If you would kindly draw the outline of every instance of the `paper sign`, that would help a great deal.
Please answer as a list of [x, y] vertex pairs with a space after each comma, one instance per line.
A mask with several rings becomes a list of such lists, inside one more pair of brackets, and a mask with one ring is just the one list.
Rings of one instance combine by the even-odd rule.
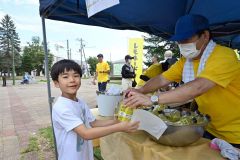
[[86, 0], [86, 5], [88, 16], [88, 18], [97, 13], [103, 10], [111, 7], [120, 3], [119, 0]]
[[132, 121], [140, 121], [139, 128], [137, 129], [142, 130], [143, 130], [147, 132], [156, 138], [159, 139], [160, 137], [164, 132], [167, 128], [167, 126], [160, 118], [149, 112], [141, 109], [137, 109], [135, 110], [134, 111], [131, 120]]

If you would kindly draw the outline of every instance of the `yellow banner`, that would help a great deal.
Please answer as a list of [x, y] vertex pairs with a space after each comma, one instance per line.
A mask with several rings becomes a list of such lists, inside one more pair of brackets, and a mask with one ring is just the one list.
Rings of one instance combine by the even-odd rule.
[[139, 83], [137, 82], [141, 79], [139, 78], [142, 73], [143, 57], [143, 42], [144, 42], [143, 38], [130, 38], [129, 40], [129, 44], [128, 51], [129, 55], [133, 56], [134, 58], [133, 62], [132, 60], [132, 65], [135, 69], [136, 77], [136, 82]]

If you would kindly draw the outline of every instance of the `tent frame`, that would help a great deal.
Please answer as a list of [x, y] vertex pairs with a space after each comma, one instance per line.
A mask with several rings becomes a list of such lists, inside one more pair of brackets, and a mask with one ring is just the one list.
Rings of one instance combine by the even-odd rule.
[[48, 55], [47, 40], [46, 33], [45, 18], [43, 17], [41, 17], [42, 21], [42, 25], [43, 37], [44, 46], [45, 58], [45, 64], [44, 62], [45, 68], [45, 75], [47, 79], [47, 83], [48, 95], [48, 100], [50, 112], [51, 122], [53, 134], [54, 140], [55, 150], [55, 154], [56, 160], [58, 160], [58, 154], [57, 150], [56, 139], [53, 125], [52, 116], [52, 104], [54, 99], [55, 98], [51, 96], [51, 90], [50, 79], [49, 72], [48, 59]]

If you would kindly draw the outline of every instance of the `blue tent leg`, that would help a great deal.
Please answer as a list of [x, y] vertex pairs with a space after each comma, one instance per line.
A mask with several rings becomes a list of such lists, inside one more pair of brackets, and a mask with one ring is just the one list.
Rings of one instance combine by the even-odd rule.
[[53, 97], [51, 97], [51, 93], [50, 80], [49, 74], [48, 59], [47, 41], [46, 36], [45, 20], [44, 16], [43, 18], [42, 16], [42, 22], [43, 38], [44, 45], [45, 59], [45, 74], [47, 78], [48, 95], [48, 99], [50, 111], [51, 121], [53, 133], [54, 139], [55, 150], [55, 154], [56, 160], [58, 160], [58, 156], [57, 149], [56, 140], [54, 132], [53, 124], [52, 119], [52, 107]]

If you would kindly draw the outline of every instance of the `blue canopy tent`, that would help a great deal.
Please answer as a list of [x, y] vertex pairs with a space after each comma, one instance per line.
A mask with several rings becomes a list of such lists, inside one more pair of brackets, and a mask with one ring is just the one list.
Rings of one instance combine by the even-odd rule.
[[240, 32], [240, 0], [183, 0], [179, 1], [173, 0], [153, 0], [149, 1], [145, 0], [120, 0], [120, 4], [112, 7], [94, 15], [88, 19], [87, 14], [85, 0], [40, 0], [40, 15], [45, 18], [49, 19], [81, 24], [105, 27], [108, 28], [124, 30], [125, 29], [136, 30], [163, 37], [167, 39], [174, 33], [174, 27], [177, 20], [180, 16], [187, 14], [200, 14], [208, 18], [210, 22], [212, 34], [215, 40], [233, 48], [240, 48], [240, 43], [239, 38], [236, 38]]
[[140, 31], [159, 36], [163, 38], [168, 39], [174, 32], [175, 23], [180, 16], [187, 14], [199, 14], [207, 17], [210, 23], [210, 30], [215, 41], [233, 48], [240, 49], [240, 0], [120, 0], [120, 4], [117, 5], [102, 11], [89, 18], [88, 19], [85, 0], [40, 0], [40, 14], [42, 18], [43, 30], [43, 38], [45, 45], [45, 63], [48, 82], [48, 89], [50, 112], [52, 107], [52, 102], [48, 69], [47, 44], [45, 26], [45, 18], [55, 20], [87, 25], [97, 26], [121, 30], [127, 29]]

